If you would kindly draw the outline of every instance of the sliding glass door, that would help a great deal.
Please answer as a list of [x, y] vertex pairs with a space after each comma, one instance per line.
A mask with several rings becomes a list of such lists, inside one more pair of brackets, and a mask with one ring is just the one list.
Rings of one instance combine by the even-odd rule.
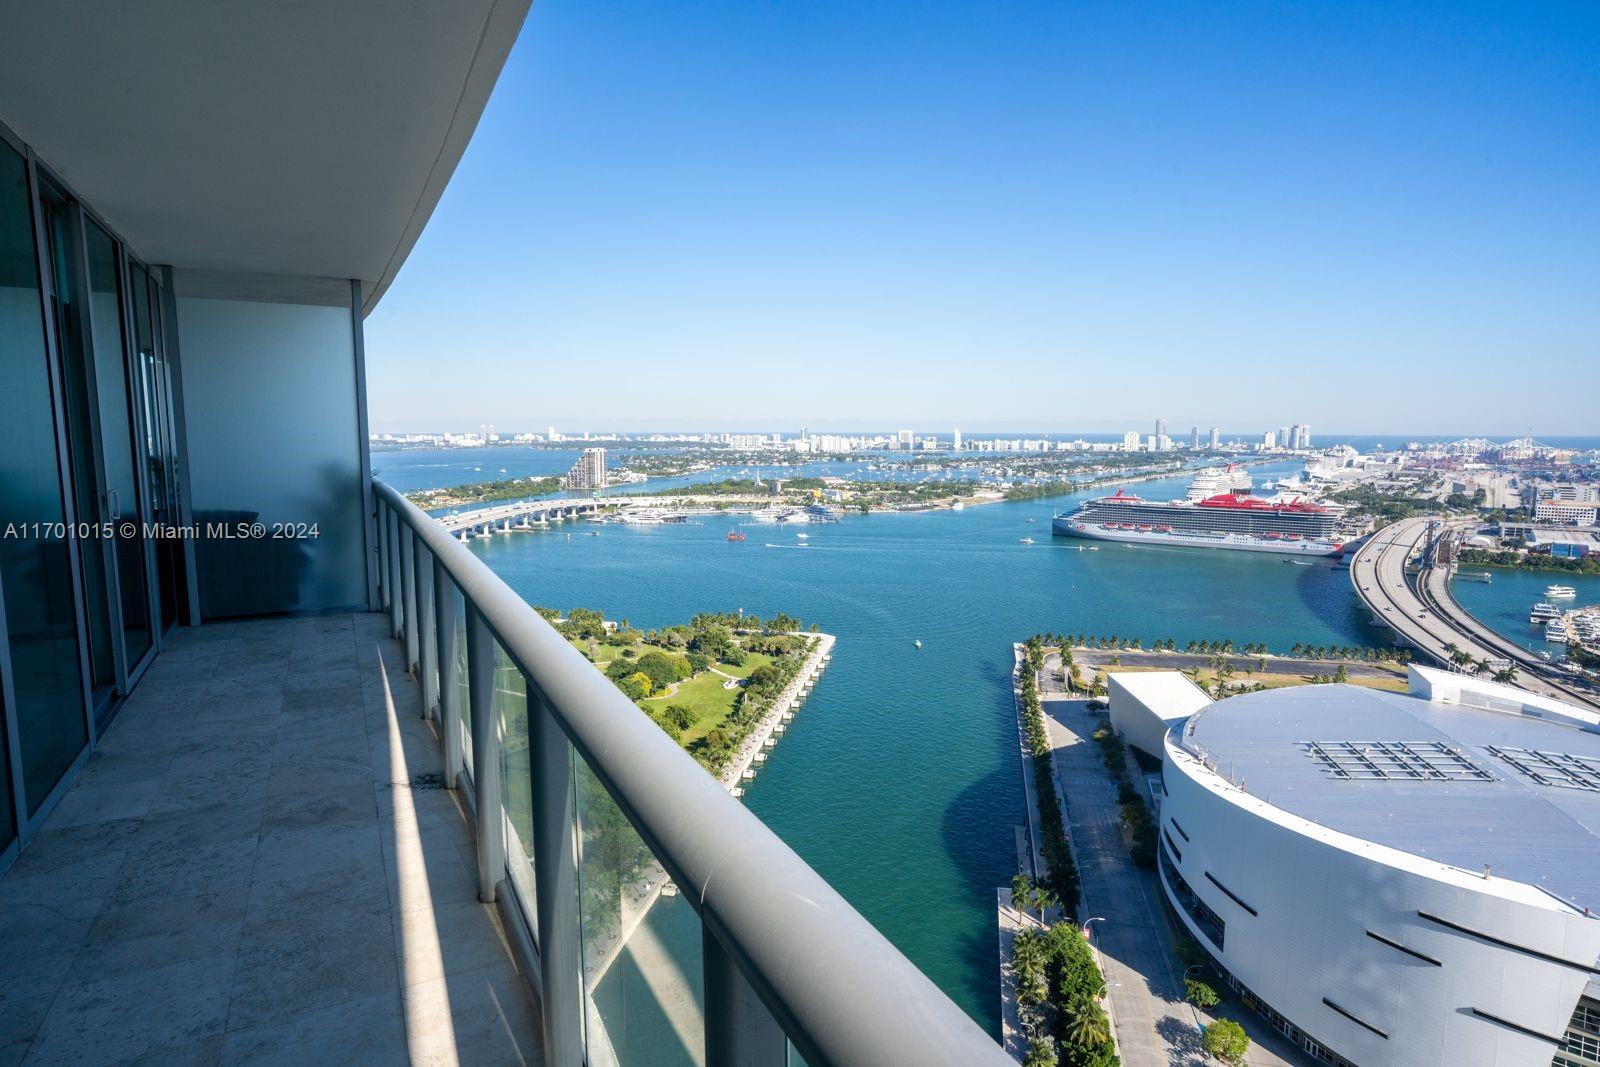
[[38, 254], [25, 159], [0, 140], [0, 364], [0, 522], [16, 535], [0, 537], [0, 583], [3, 587], [6, 656], [4, 683], [6, 765], [3, 777], [21, 809], [10, 813], [23, 824], [40, 806], [88, 743], [78, 643], [78, 612], [75, 599], [70, 544], [61, 530], [66, 517], [49, 353], [44, 322]]
[[[179, 520], [176, 435], [173, 426], [172, 376], [163, 341], [160, 286], [154, 275], [130, 257], [127, 261], [130, 295], [135, 374], [138, 381], [138, 421], [139, 451], [152, 524], [161, 527], [176, 526]], [[182, 542], [175, 537], [158, 538], [155, 549], [160, 625], [164, 633], [177, 623], [186, 590]]]
[[107, 501], [106, 512], [118, 586], [124, 659], [128, 674], [137, 673], [154, 645], [147, 571], [148, 547], [136, 448], [138, 440], [133, 421], [125, 323], [121, 258], [116, 242], [96, 222], [86, 220], [84, 228], [89, 285], [94, 375]]

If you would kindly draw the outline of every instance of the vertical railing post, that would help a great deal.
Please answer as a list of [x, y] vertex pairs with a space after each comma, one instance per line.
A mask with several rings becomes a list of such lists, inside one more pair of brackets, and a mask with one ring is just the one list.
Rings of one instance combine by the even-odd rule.
[[717, 938], [706, 916], [702, 916], [702, 962], [703, 970], [706, 1067], [784, 1067], [787, 1057], [787, 1043], [783, 1031]]
[[455, 608], [455, 599], [459, 595], [444, 566], [436, 566], [434, 574], [439, 673], [439, 693], [440, 727], [443, 738], [443, 771], [446, 788], [455, 789], [463, 767], [458, 671], [459, 667], [456, 654], [458, 617]]
[[396, 513], [390, 508], [385, 536], [387, 542], [390, 595], [390, 610], [391, 636], [397, 638], [402, 637], [403, 617], [403, 604], [400, 586], [400, 571], [398, 530], [400, 521]]
[[582, 1031], [583, 993], [576, 894], [576, 855], [572, 779], [574, 750], [543, 695], [531, 679], [526, 679], [532, 786], [532, 842], [535, 889], [536, 934], [539, 947], [544, 1038], [544, 1062], [552, 1067], [580, 1067], [584, 1062]]
[[473, 752], [473, 780], [476, 790], [476, 830], [480, 902], [494, 902], [505, 867], [504, 847], [505, 839], [501, 811], [501, 789], [500, 726], [494, 705], [494, 690], [496, 659], [494, 638], [482, 616], [469, 602], [466, 611], [468, 672]]
[[387, 533], [389, 509], [387, 503], [380, 499], [377, 503], [376, 520], [376, 549], [379, 559], [379, 571], [380, 603], [382, 610], [389, 611], [391, 596], [391, 584], [388, 563]]
[[414, 548], [417, 629], [419, 646], [418, 663], [422, 696], [422, 717], [426, 719], [433, 716], [438, 698], [437, 628], [435, 618], [435, 585], [433, 574], [436, 564], [431, 551], [417, 544]]
[[417, 608], [416, 569], [415, 563], [416, 547], [414, 531], [408, 522], [401, 531], [400, 554], [402, 575], [400, 586], [402, 593], [405, 659], [407, 670], [415, 675], [418, 671], [419, 632]]

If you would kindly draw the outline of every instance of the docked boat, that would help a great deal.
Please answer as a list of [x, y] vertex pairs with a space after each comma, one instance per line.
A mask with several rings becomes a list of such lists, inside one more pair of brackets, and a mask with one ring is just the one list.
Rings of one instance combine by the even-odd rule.
[[1187, 499], [1194, 502], [1205, 500], [1220, 494], [1248, 494], [1252, 487], [1252, 479], [1237, 463], [1231, 463], [1222, 468], [1209, 468], [1199, 471], [1187, 489]]
[[1530, 624], [1542, 624], [1560, 618], [1561, 612], [1551, 604], [1541, 602], [1533, 605], [1530, 611]]
[[1148, 501], [1119, 489], [1115, 495], [1083, 502], [1073, 510], [1055, 517], [1052, 528], [1055, 535], [1114, 541], [1275, 552], [1301, 556], [1330, 556], [1340, 554], [1346, 545], [1338, 527], [1343, 510], [1298, 499], [1266, 499], [1228, 491], [1198, 500]]
[[1548, 586], [1545, 591], [1545, 597], [1553, 599], [1557, 598], [1566, 599], [1575, 598], [1576, 592], [1574, 587], [1565, 585], [1553, 584]]
[[1553, 619], [1546, 624], [1545, 637], [1546, 642], [1566, 644], [1571, 640], [1571, 635], [1563, 621], [1559, 619]]
[[1479, 572], [1461, 571], [1457, 571], [1454, 576], [1455, 579], [1460, 580], [1484, 583], [1488, 584], [1492, 582], [1492, 576], [1490, 572], [1485, 571]]

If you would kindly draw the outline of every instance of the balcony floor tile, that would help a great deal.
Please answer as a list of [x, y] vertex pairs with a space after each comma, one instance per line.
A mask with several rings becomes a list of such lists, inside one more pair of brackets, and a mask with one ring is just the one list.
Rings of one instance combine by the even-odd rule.
[[540, 1063], [538, 1009], [507, 948], [495, 908], [478, 903], [471, 821], [454, 795], [440, 787], [439, 743], [383, 616], [358, 615], [216, 624], [177, 633], [119, 714], [81, 775], [0, 884], [0, 1063], [324, 1063], [359, 1055], [366, 1063]]

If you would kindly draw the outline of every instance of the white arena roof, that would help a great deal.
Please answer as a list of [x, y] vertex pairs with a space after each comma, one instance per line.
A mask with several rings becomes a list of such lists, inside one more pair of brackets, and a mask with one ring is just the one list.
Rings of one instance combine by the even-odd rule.
[[1182, 745], [1237, 782], [1247, 793], [1293, 815], [1348, 835], [1476, 873], [1488, 866], [1494, 875], [1535, 886], [1574, 906], [1600, 910], [1600, 728], [1573, 718], [1564, 723], [1512, 712], [1490, 710], [1345, 685], [1318, 685], [1241, 695], [1213, 704], [1191, 716], [1183, 730]]

